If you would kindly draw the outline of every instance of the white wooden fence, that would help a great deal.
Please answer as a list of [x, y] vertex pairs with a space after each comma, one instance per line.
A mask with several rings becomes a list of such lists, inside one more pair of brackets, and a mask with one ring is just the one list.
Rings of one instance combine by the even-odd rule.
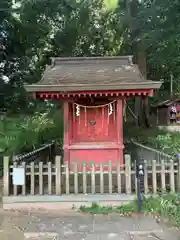
[[[92, 194], [99, 193], [103, 194], [108, 193], [110, 194], [115, 193], [121, 194], [122, 193], [130, 194], [136, 192], [137, 188], [136, 182], [135, 165], [131, 164], [130, 157], [123, 166], [119, 164], [113, 166], [110, 161], [108, 165], [100, 164], [85, 164], [81, 165], [75, 162], [71, 165], [67, 163], [61, 166], [61, 156], [56, 156], [54, 165], [50, 162], [45, 164], [42, 162], [37, 163], [31, 162], [30, 164], [22, 163], [22, 166], [25, 170], [25, 184], [22, 186], [13, 185], [12, 182], [13, 168], [18, 166], [17, 164], [9, 165], [9, 158], [4, 156], [4, 196], [15, 195], [13, 196], [22, 195], [47, 195], [75, 194], [82, 193], [86, 194], [90, 193]], [[157, 160], [152, 160], [152, 164], [150, 167], [145, 159], [144, 164], [144, 175], [143, 190], [145, 194], [151, 193], [155, 194], [158, 192], [164, 192], [168, 191], [173, 192], [180, 190], [180, 164], [171, 160], [167, 163], [162, 159], [160, 164], [155, 161]]]

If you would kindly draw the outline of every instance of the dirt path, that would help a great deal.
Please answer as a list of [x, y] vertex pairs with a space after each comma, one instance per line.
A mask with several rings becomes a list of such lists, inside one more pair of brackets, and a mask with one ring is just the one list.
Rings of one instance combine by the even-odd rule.
[[49, 212], [45, 213], [40, 211], [38, 212], [20, 212], [0, 211], [0, 240], [24, 240], [28, 239], [31, 240], [35, 239], [44, 240], [50, 239], [83, 240], [106, 240], [107, 239], [114, 240], [180, 240], [180, 234], [178, 231], [159, 225], [153, 218], [141, 216], [142, 217], [122, 217], [117, 214], [107, 215], [84, 215], [74, 212], [66, 214], [67, 213]]

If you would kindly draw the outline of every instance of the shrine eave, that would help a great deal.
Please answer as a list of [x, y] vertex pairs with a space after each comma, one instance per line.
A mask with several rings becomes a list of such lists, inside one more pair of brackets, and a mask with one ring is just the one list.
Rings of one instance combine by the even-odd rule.
[[154, 91], [152, 90], [154, 89], [142, 89], [140, 90], [132, 90], [114, 91], [97, 91], [79, 92], [81, 91], [65, 93], [66, 92], [36, 92], [34, 97], [38, 99], [55, 99], [59, 100], [64, 99], [75, 97], [88, 97], [86, 96], [95, 97], [122, 97], [141, 96], [153, 96]]
[[125, 82], [113, 84], [103, 84], [105, 83], [99, 84], [64, 84], [66, 85], [60, 84], [48, 84], [46, 85], [42, 84], [38, 84], [24, 85], [25, 88], [27, 92], [46, 92], [44, 91], [51, 92], [56, 92], [54, 91], [62, 92], [66, 92], [83, 91], [87, 92], [88, 91], [105, 91], [114, 90], [118, 91], [123, 90], [138, 90], [136, 91], [143, 89], [159, 89], [162, 83], [161, 82], [149, 81], [144, 82], [140, 81], [142, 82], [135, 82], [137, 83], [129, 82]]

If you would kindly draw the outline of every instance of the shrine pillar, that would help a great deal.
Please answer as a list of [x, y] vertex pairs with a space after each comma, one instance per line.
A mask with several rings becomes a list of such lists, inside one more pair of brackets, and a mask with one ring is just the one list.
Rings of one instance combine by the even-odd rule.
[[116, 108], [117, 124], [117, 142], [119, 146], [118, 157], [118, 161], [119, 163], [123, 163], [124, 159], [123, 154], [124, 147], [123, 140], [123, 101], [122, 99], [118, 99], [117, 102]]
[[63, 145], [64, 155], [64, 162], [69, 162], [69, 153], [70, 137], [69, 135], [70, 131], [70, 118], [69, 103], [68, 101], [65, 101], [63, 105], [64, 113], [64, 141]]

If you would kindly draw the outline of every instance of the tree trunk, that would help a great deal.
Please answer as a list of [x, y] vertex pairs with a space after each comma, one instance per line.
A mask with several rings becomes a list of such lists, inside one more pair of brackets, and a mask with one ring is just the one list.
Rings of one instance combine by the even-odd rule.
[[[135, 53], [135, 58], [141, 72], [145, 79], [147, 78], [146, 63], [146, 54], [144, 41], [142, 39], [137, 41], [138, 38], [140, 34], [140, 32], [138, 24], [136, 20], [138, 12], [138, 0], [134, 0], [130, 1], [131, 0], [126, 0], [126, 11], [128, 23], [131, 34], [132, 47]], [[135, 109], [135, 114], [138, 118], [138, 121], [136, 121], [137, 124], [141, 126], [142, 125], [148, 126], [149, 125], [148, 116], [148, 99], [144, 102], [141, 97], [137, 96], [139, 97], [135, 97], [135, 105], [134, 103]]]

